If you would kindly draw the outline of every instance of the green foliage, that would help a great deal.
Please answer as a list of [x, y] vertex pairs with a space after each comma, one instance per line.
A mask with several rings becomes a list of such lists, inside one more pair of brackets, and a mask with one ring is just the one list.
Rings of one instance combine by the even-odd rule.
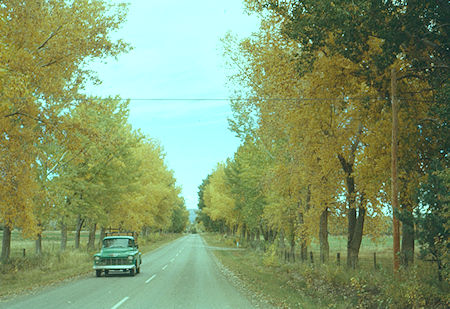
[[266, 252], [264, 253], [263, 264], [264, 266], [268, 266], [269, 267], [279, 266], [278, 254], [277, 249], [278, 249], [278, 245], [274, 244], [270, 245]]
[[422, 186], [420, 191], [421, 207], [416, 210], [418, 230], [417, 233], [417, 238], [421, 246], [421, 253], [423, 258], [429, 258], [436, 263], [440, 282], [444, 277], [448, 282], [449, 268], [449, 257], [448, 253], [450, 249], [449, 236], [450, 238], [450, 227], [449, 223], [450, 215], [450, 200], [449, 196], [450, 188], [450, 174], [448, 166], [444, 169], [440, 161], [434, 161], [430, 168], [427, 181]]
[[168, 229], [169, 232], [174, 233], [181, 233], [185, 231], [187, 227], [189, 220], [189, 213], [186, 208], [183, 202], [174, 207], [172, 214], [171, 222], [171, 226]]
[[232, 195], [235, 201], [235, 208], [240, 214], [242, 223], [246, 225], [247, 230], [251, 232], [255, 232], [260, 228], [263, 223], [263, 212], [266, 202], [264, 183], [268, 165], [267, 155], [251, 141], [247, 140], [243, 145], [239, 147], [234, 156], [234, 159], [227, 162], [227, 167], [225, 171], [227, 185], [230, 189]]
[[223, 227], [223, 222], [217, 221], [213, 221], [209, 215], [204, 211], [205, 206], [205, 202], [204, 197], [206, 187], [210, 184], [210, 180], [211, 174], [204, 179], [203, 178], [202, 184], [197, 188], [199, 189], [198, 194], [198, 206], [199, 212], [196, 221], [203, 224], [203, 227], [208, 231], [210, 231], [219, 232], [219, 231], [222, 225]]
[[[371, 48], [366, 39], [371, 36], [382, 40], [382, 50], [371, 57], [361, 68], [361, 73], [369, 76], [377, 71], [383, 71], [395, 62], [398, 54], [403, 54], [416, 72], [421, 72], [437, 86], [448, 77], [449, 51], [449, 30], [448, 21], [450, 17], [450, 3], [437, 0], [400, 2], [375, 0], [371, 1], [360, 0], [350, 2], [343, 0], [330, 2], [309, 0], [299, 2], [269, 1], [258, 1], [286, 18], [283, 28], [283, 32], [300, 43], [307, 59], [314, 58], [316, 50], [321, 50], [326, 46], [333, 53], [340, 54], [356, 63], [361, 63], [364, 59], [364, 52]], [[333, 45], [328, 40], [330, 32], [333, 36]]]

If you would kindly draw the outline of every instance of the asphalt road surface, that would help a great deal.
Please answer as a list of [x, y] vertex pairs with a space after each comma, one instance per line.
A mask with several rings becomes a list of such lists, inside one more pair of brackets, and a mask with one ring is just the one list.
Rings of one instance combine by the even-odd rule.
[[211, 255], [212, 254], [199, 235], [194, 234], [180, 238], [157, 250], [144, 255], [140, 273], [133, 277], [121, 272], [114, 273], [108, 277], [96, 278], [93, 269], [91, 277], [47, 288], [33, 295], [21, 296], [7, 301], [0, 302], [0, 308], [17, 309], [30, 308], [35, 309], [46, 308], [106, 308], [110, 309], [147, 308], [252, 308], [251, 303], [231, 285], [221, 273]]

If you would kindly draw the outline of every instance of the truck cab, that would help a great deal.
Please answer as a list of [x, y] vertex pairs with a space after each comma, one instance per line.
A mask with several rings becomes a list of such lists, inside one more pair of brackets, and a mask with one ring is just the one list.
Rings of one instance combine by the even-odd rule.
[[128, 272], [132, 276], [140, 272], [140, 266], [142, 262], [141, 253], [138, 248], [137, 239], [137, 234], [134, 232], [107, 232], [102, 244], [102, 248], [100, 252], [94, 255], [94, 263], [93, 268], [96, 272], [96, 276], [100, 277], [103, 271], [106, 277], [110, 271], [121, 271]]

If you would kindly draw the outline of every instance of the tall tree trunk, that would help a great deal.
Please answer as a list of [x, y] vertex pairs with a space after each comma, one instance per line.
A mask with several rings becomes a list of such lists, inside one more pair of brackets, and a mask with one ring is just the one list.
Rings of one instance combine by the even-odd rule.
[[240, 242], [243, 243], [245, 241], [246, 237], [246, 226], [244, 223], [241, 229]]
[[[352, 145], [352, 154], [349, 163], [342, 155], [338, 155], [339, 160], [346, 175], [345, 179], [347, 190], [347, 204], [348, 210], [347, 215], [348, 219], [347, 262], [347, 267], [356, 268], [357, 264], [359, 251], [361, 243], [364, 223], [365, 209], [361, 207], [359, 207], [357, 216], [356, 205], [355, 206], [356, 201], [355, 197], [356, 193], [353, 172], [354, 153], [355, 153], [358, 141], [358, 138], [354, 145]], [[363, 202], [363, 196], [361, 199], [361, 205]]]
[[301, 259], [303, 262], [307, 261], [308, 257], [308, 249], [307, 245], [306, 240], [302, 239], [301, 244], [300, 253]]
[[306, 262], [308, 259], [308, 248], [307, 244], [309, 237], [309, 235], [307, 235], [306, 230], [303, 226], [304, 224], [304, 211], [308, 211], [310, 208], [311, 192], [310, 188], [311, 186], [310, 183], [307, 187], [306, 197], [305, 204], [305, 210], [301, 209], [301, 205], [299, 202], [298, 207], [299, 207], [298, 218], [298, 222], [301, 230], [300, 231], [300, 240], [301, 238], [300, 247], [300, 255], [302, 262]]
[[[307, 253], [307, 249], [308, 251], [306, 235], [303, 231], [300, 236], [301, 241], [300, 246], [300, 255], [302, 262], [306, 262], [308, 258]], [[300, 226], [304, 224], [304, 220], [303, 213], [299, 213], [299, 219], [298, 219]], [[309, 197], [310, 193], [309, 188], [308, 186], [307, 204], [308, 206], [309, 201]]]
[[[66, 225], [68, 215], [62, 215], [61, 218], [60, 224], [61, 232], [60, 251], [65, 251], [67, 247], [67, 223]], [[66, 200], [66, 207], [69, 208], [71, 204], [71, 200], [72, 199], [68, 198]]]
[[319, 236], [320, 250], [320, 260], [323, 264], [324, 263], [328, 262], [329, 258], [329, 252], [328, 231], [328, 208], [325, 208], [322, 212], [320, 216]]
[[[42, 231], [40, 231], [37, 235], [37, 237], [35, 241], [35, 251], [36, 255], [41, 255], [42, 253]], [[42, 225], [41, 223], [38, 223], [38, 226], [39, 230]]]
[[278, 232], [273, 230], [272, 228], [270, 231], [270, 236], [271, 234], [270, 239], [271, 237], [271, 242], [274, 242], [278, 234]]
[[95, 238], [97, 223], [93, 223], [89, 231], [89, 235], [88, 239], [87, 248], [88, 251], [93, 251], [95, 248]]
[[[106, 230], [105, 227], [101, 227], [99, 239], [98, 247], [101, 248], [103, 244], [103, 240], [106, 234]], [[142, 233], [145, 238], [147, 235], [147, 228], [143, 228], [143, 233]]]
[[414, 219], [412, 213], [411, 207], [407, 204], [403, 209], [401, 217], [402, 217], [402, 232], [401, 255], [401, 261], [403, 266], [406, 267], [413, 265], [414, 261], [414, 242], [415, 238], [414, 223]]
[[356, 209], [354, 208], [349, 208], [347, 213], [348, 219], [347, 240], [347, 266], [350, 267], [354, 268], [356, 265], [356, 260], [357, 258], [354, 253], [351, 249], [352, 242], [356, 224]]
[[396, 213], [399, 209], [398, 192], [398, 104], [396, 96], [397, 96], [397, 84], [396, 69], [391, 67], [391, 93], [392, 115], [392, 131], [391, 154], [391, 201], [393, 216], [393, 222], [392, 226], [393, 232], [393, 267], [394, 273], [397, 273], [399, 269], [399, 265], [400, 241], [399, 220]]
[[364, 223], [365, 215], [366, 210], [360, 206], [358, 209], [358, 215], [356, 215], [356, 209], [352, 209], [352, 220], [354, 223], [351, 232], [349, 229], [349, 239], [347, 247], [347, 266], [356, 269], [358, 262], [358, 258], [360, 247], [362, 240]]
[[285, 243], [284, 230], [281, 229], [279, 233], [279, 241], [278, 246], [280, 249], [284, 249], [285, 247]]
[[9, 226], [5, 225], [3, 228], [2, 248], [1, 258], [1, 262], [6, 263], [10, 258], [10, 254], [11, 234], [11, 229]]
[[75, 236], [75, 249], [79, 249], [80, 245], [80, 238], [81, 230], [83, 226], [84, 222], [84, 218], [83, 220], [79, 214], [78, 216], [76, 229]]
[[263, 226], [260, 226], [260, 228], [262, 232], [264, 240], [266, 243], [269, 242], [269, 231], [266, 225], [265, 229]]
[[41, 232], [37, 234], [37, 239], [35, 241], [35, 251], [36, 255], [41, 255], [42, 253], [42, 232]]
[[61, 232], [61, 236], [60, 249], [61, 251], [65, 251], [67, 246], [67, 226], [64, 221], [64, 219], [62, 219], [60, 224]]
[[295, 261], [295, 232], [292, 232], [290, 235], [289, 240], [290, 238], [290, 255], [294, 263]]
[[[142, 229], [142, 235], [143, 237], [147, 237], [149, 232], [149, 228], [147, 226], [143, 226]], [[102, 241], [104, 237], [105, 229], [106, 228], [102, 227], [101, 232], [101, 236], [104, 236], [99, 238], [101, 238], [100, 240]], [[103, 231], [103, 235], [102, 233]]]

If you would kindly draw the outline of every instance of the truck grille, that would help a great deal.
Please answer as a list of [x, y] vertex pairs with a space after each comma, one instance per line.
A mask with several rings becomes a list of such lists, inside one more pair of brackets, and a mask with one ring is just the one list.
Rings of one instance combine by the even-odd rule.
[[106, 265], [126, 265], [130, 264], [130, 263], [127, 258], [109, 258], [105, 259], [102, 259], [103, 264]]

